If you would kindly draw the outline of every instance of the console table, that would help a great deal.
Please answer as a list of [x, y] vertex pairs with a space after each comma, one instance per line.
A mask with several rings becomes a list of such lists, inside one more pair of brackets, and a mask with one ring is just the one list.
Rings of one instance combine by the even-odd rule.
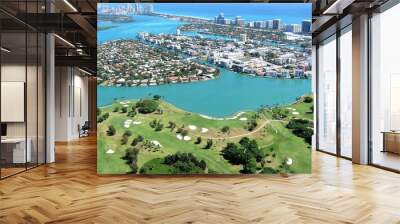
[[[30, 138], [27, 139], [23, 138], [4, 138], [6, 139], [1, 139], [1, 148], [2, 152], [1, 154], [3, 158], [4, 159], [5, 159], [7, 163], [20, 164], [22, 163], [31, 162], [32, 155], [31, 154], [31, 143], [32, 143]], [[28, 143], [25, 151], [25, 148], [26, 142]]]
[[393, 153], [400, 154], [400, 131], [385, 131], [387, 132], [382, 132], [383, 134], [383, 151], [381, 152], [389, 152]]

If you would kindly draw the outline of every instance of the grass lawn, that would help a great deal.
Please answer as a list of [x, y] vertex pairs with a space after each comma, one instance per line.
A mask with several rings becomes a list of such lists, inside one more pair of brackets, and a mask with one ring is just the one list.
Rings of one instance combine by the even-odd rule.
[[[123, 108], [123, 104], [127, 105], [128, 111], [135, 104], [134, 100], [122, 102], [116, 102], [111, 105], [100, 108], [102, 114], [109, 112], [109, 118], [98, 124], [98, 174], [119, 174], [133, 171], [123, 158], [127, 150], [131, 145], [132, 140], [139, 135], [143, 136], [145, 140], [159, 142], [162, 146], [158, 148], [151, 148], [141, 147], [138, 155], [137, 164], [138, 168], [147, 167], [147, 174], [171, 174], [170, 166], [163, 164], [163, 157], [178, 152], [192, 153], [199, 160], [205, 160], [209, 173], [230, 174], [239, 174], [243, 165], [232, 165], [220, 155], [220, 151], [225, 147], [228, 142], [238, 142], [243, 135], [256, 140], [259, 146], [265, 152], [266, 166], [276, 168], [288, 157], [293, 158], [293, 165], [289, 168], [292, 173], [306, 173], [311, 172], [311, 153], [309, 145], [302, 139], [292, 134], [291, 130], [285, 127], [288, 121], [270, 121], [271, 115], [268, 111], [263, 113], [257, 121], [259, 130], [251, 134], [246, 128], [247, 121], [238, 119], [245, 117], [249, 119], [257, 112], [247, 111], [234, 119], [216, 120], [203, 117], [198, 114], [187, 112], [163, 101], [159, 101], [159, 107], [164, 113], [138, 114], [134, 117], [128, 117], [127, 113], [113, 112], [115, 107]], [[296, 109], [299, 114], [293, 116], [312, 119], [312, 113], [308, 113], [311, 103], [300, 102], [289, 106]], [[179, 127], [188, 131], [189, 141], [179, 140], [176, 132]], [[165, 127], [160, 131], [156, 131], [148, 124], [155, 119], [160, 121]], [[128, 139], [127, 144], [121, 144], [122, 135], [127, 129], [133, 133]], [[107, 136], [106, 132], [110, 124], [116, 128], [115, 136]], [[208, 138], [213, 138], [213, 146], [209, 149], [204, 149]], [[129, 128], [124, 127], [124, 122], [129, 119], [140, 124], [131, 124]], [[176, 127], [173, 131], [167, 127], [169, 121], [176, 122]], [[223, 134], [221, 130], [225, 126], [229, 126], [229, 132]], [[203, 141], [199, 144], [195, 144], [196, 139], [200, 135]], [[202, 128], [209, 129], [206, 133], [202, 132]], [[113, 153], [105, 153], [111, 149]], [[261, 128], [262, 123], [266, 125]], [[194, 125], [196, 129], [192, 130]]]
[[[313, 107], [313, 102], [308, 103], [302, 102], [298, 102], [291, 105], [287, 107], [291, 108], [296, 109], [291, 111], [291, 116], [304, 119], [313, 120], [313, 112], [311, 109], [312, 105]], [[298, 115], [294, 115], [293, 112], [299, 112], [299, 114]]]

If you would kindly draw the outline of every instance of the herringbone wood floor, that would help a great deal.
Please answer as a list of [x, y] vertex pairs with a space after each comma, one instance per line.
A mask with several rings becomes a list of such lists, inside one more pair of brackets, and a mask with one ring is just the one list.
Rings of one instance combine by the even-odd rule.
[[313, 153], [313, 175], [295, 175], [288, 178], [278, 176], [216, 177], [149, 177], [111, 176], [101, 177], [96, 175], [96, 149], [95, 138], [91, 137], [80, 141], [57, 145], [57, 163], [40, 167], [22, 174], [0, 181], [0, 223], [156, 223], [292, 223], [400, 223], [400, 175], [366, 166], [353, 165], [348, 161], [317, 152]]

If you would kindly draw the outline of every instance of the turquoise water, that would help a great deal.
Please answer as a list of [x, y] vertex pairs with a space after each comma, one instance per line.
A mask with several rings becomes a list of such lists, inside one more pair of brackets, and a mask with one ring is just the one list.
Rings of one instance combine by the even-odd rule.
[[[240, 111], [257, 109], [262, 105], [272, 105], [276, 104], [283, 105], [292, 103], [298, 97], [311, 92], [311, 80], [283, 79], [276, 79], [253, 77], [238, 74], [234, 72], [224, 69], [220, 69], [221, 73], [220, 77], [214, 80], [191, 83], [162, 85], [158, 86], [144, 87], [110, 87], [98, 86], [98, 106], [104, 106], [110, 104], [116, 99], [138, 99], [146, 97], [156, 94], [163, 96], [165, 100], [185, 110], [215, 117], [225, 117], [230, 116]], [[137, 33], [143, 31], [155, 34], [160, 33], [176, 33], [176, 27], [183, 23], [182, 22], [164, 19], [158, 17], [144, 16], [134, 16], [134, 22], [117, 24], [118, 27], [102, 31], [98, 31], [98, 42], [102, 43], [106, 41], [121, 39], [132, 39], [136, 38]], [[98, 26], [110, 25], [110, 22], [99, 22]]]
[[190, 16], [203, 18], [212, 19], [220, 13], [224, 13], [225, 18], [229, 19], [233, 19], [237, 16], [241, 16], [246, 21], [281, 19], [284, 23], [289, 24], [296, 23], [300, 24], [304, 20], [311, 20], [311, 15], [312, 3], [273, 3], [275, 4], [267, 3], [213, 3], [209, 4], [205, 3], [169, 3], [167, 4], [154, 4], [154, 10], [157, 12], [176, 15]]
[[183, 23], [179, 21], [165, 19], [158, 17], [138, 15], [134, 15], [134, 22], [130, 23], [113, 23], [101, 21], [98, 22], [98, 27], [112, 24], [113, 25], [117, 25], [119, 26], [108, 30], [98, 31], [97, 40], [98, 43], [102, 43], [106, 41], [121, 39], [133, 39], [137, 38], [137, 34], [140, 32], [147, 32], [155, 34], [160, 33], [176, 33], [176, 28]]
[[114, 99], [138, 99], [148, 97], [155, 94], [163, 96], [165, 100], [185, 110], [215, 117], [224, 117], [232, 115], [239, 111], [248, 110], [254, 110], [258, 108], [262, 105], [289, 104], [295, 101], [296, 97], [300, 96], [311, 91], [311, 80], [294, 80], [276, 79], [252, 77], [238, 74], [222, 68], [220, 78], [214, 80], [191, 83], [162, 85], [158, 86], [142, 87], [110, 87], [98, 86], [98, 105], [103, 106], [112, 103]]

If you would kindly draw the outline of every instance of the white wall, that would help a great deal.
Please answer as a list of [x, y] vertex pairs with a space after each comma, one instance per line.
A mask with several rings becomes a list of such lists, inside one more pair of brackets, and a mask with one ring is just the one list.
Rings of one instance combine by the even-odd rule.
[[[42, 69], [43, 68], [29, 65], [13, 63], [14, 64], [2, 64], [1, 69], [1, 82], [23, 82], [26, 86], [26, 109], [24, 101], [22, 108], [14, 109], [15, 110], [23, 110], [18, 112], [27, 115], [26, 120], [23, 119], [21, 122], [5, 122], [7, 125], [7, 138], [24, 138], [25, 134], [29, 140], [32, 158], [31, 162], [36, 162], [37, 157], [40, 163], [44, 163], [45, 143], [44, 137], [45, 133], [44, 126], [45, 126], [44, 113], [44, 92], [43, 85], [44, 87]], [[2, 112], [13, 113], [11, 108], [1, 107]], [[19, 90], [20, 94], [24, 95], [24, 90]], [[7, 95], [2, 95], [2, 98], [7, 97]], [[4, 94], [3, 89], [2, 92]]]
[[83, 125], [85, 121], [88, 121], [88, 78], [81, 72], [77, 69], [72, 67], [56, 67], [55, 96], [55, 141], [70, 141], [79, 138], [78, 125]]
[[[24, 63], [24, 65], [14, 64], [3, 64], [1, 67], [1, 81], [12, 81], [25, 82], [26, 68]], [[25, 137], [25, 122], [8, 122], [7, 125], [7, 137]], [[7, 108], [1, 108], [3, 110]]]

